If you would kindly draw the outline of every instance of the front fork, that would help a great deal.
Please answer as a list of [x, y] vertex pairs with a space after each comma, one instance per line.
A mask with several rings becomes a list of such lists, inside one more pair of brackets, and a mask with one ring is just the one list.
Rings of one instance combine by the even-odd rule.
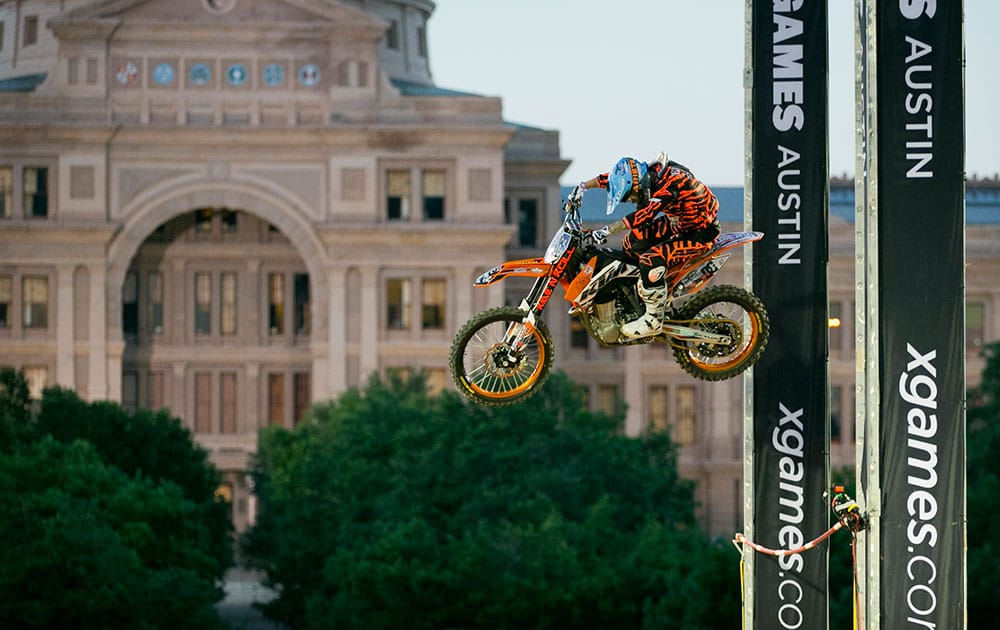
[[518, 308], [527, 312], [527, 316], [520, 322], [514, 322], [509, 325], [504, 336], [504, 342], [508, 348], [508, 359], [512, 361], [516, 360], [535, 332], [537, 319], [551, 295], [552, 290], [558, 282], [556, 278], [549, 276], [544, 276], [537, 279], [528, 295], [522, 301]]

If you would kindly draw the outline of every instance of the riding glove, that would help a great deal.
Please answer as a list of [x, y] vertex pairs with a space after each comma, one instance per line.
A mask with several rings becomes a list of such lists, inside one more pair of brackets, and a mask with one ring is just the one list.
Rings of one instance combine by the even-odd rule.
[[596, 245], [602, 245], [606, 243], [610, 234], [609, 226], [604, 226], [604, 227], [593, 230], [590, 235], [592, 242]]
[[582, 204], [584, 193], [586, 189], [586, 186], [584, 182], [580, 182], [569, 194], [567, 200], [571, 204], [578, 207]]

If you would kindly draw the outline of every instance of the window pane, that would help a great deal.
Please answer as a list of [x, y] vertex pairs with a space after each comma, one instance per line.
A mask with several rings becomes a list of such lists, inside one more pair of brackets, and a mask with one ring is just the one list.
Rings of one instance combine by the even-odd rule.
[[390, 20], [390, 25], [385, 35], [387, 48], [394, 50], [399, 50], [399, 23], [395, 20]]
[[27, 217], [36, 218], [43, 218], [47, 216], [47, 191], [48, 187], [47, 176], [48, 169], [44, 167], [24, 167], [23, 172], [23, 211]]
[[138, 396], [138, 373], [131, 370], [125, 370], [122, 375], [122, 408], [128, 412], [133, 413], [137, 410]]
[[43, 367], [25, 366], [22, 371], [28, 387], [29, 393], [29, 398], [33, 400], [40, 400], [44, 389], [48, 386], [48, 371], [47, 367]]
[[33, 45], [37, 42], [38, 26], [38, 16], [34, 15], [25, 16], [23, 24], [24, 28], [22, 42], [24, 47]]
[[655, 431], [659, 431], [666, 428], [668, 419], [668, 387], [663, 385], [654, 385], [649, 387], [648, 392], [647, 407], [648, 429]]
[[444, 368], [428, 368], [424, 370], [428, 393], [435, 396], [440, 394], [445, 388], [449, 382], [448, 373]]
[[126, 275], [122, 293], [122, 320], [123, 332], [126, 334], [135, 335], [138, 331], [138, 276], [136, 272], [128, 272]]
[[966, 348], [968, 352], [978, 353], [982, 348], [984, 342], [985, 328], [984, 330], [985, 314], [985, 308], [983, 302], [968, 302], [966, 306]]
[[22, 280], [22, 293], [23, 309], [22, 326], [26, 328], [47, 328], [48, 282], [48, 277], [25, 276]]
[[8, 328], [10, 325], [10, 320], [12, 296], [12, 278], [10, 275], [0, 276], [0, 328]]
[[579, 319], [579, 317], [573, 316], [570, 321], [570, 344], [572, 348], [585, 349], [589, 346], [589, 335], [584, 326]]
[[306, 335], [310, 333], [310, 305], [309, 276], [306, 274], [295, 274], [293, 279], [294, 287], [294, 324], [295, 334], [300, 335]]
[[284, 275], [279, 273], [268, 274], [268, 319], [269, 333], [272, 335], [279, 335], [284, 333]]
[[149, 372], [149, 388], [147, 398], [148, 408], [154, 410], [158, 410], [165, 407], [164, 394], [164, 376], [162, 372]]
[[843, 328], [843, 302], [836, 301], [829, 304], [829, 349], [832, 356], [838, 355], [842, 352], [843, 336], [842, 332]]
[[11, 217], [13, 210], [13, 169], [9, 166], [0, 166], [0, 217]]
[[236, 374], [232, 372], [225, 372], [220, 374], [220, 433], [236, 433], [236, 413], [237, 403], [236, 380]]
[[207, 233], [211, 232], [212, 208], [201, 208], [195, 211], [195, 231], [198, 233]]
[[221, 217], [222, 231], [226, 233], [234, 233], [238, 231], [237, 212], [229, 209], [223, 209], [221, 212]]
[[597, 394], [597, 410], [603, 412], [608, 415], [613, 415], [617, 412], [618, 398], [618, 385], [598, 385]]
[[220, 280], [221, 284], [220, 334], [225, 335], [234, 335], [237, 331], [236, 279], [236, 273], [232, 272], [226, 272], [221, 274]]
[[389, 279], [386, 283], [387, 318], [386, 325], [388, 329], [409, 329], [409, 324], [411, 300], [410, 279]]
[[423, 171], [423, 216], [424, 220], [442, 220], [444, 217], [445, 195], [445, 175], [444, 171], [434, 170], [434, 171]]
[[695, 397], [695, 388], [692, 386], [679, 386], [677, 389], [677, 421], [673, 437], [676, 442], [681, 445], [689, 445], [694, 443], [695, 439], [695, 426], [696, 420]]
[[284, 425], [284, 383], [283, 374], [268, 374], [268, 423], [274, 425]]
[[533, 199], [520, 199], [518, 206], [518, 232], [520, 245], [527, 247], [537, 245], [537, 225], [538, 215], [537, 200]]
[[195, 273], [195, 307], [194, 311], [195, 325], [195, 333], [200, 334], [210, 334], [211, 330], [211, 277], [209, 273]]
[[212, 406], [211, 397], [211, 374], [207, 373], [195, 373], [195, 422], [194, 431], [197, 433], [209, 433], [211, 430], [211, 410]]
[[390, 220], [408, 220], [410, 215], [409, 208], [411, 191], [410, 180], [410, 171], [406, 171], [396, 170], [387, 172], [387, 218]]
[[417, 35], [418, 55], [421, 57], [427, 57], [427, 45], [426, 28], [422, 26], [417, 28]]
[[422, 328], [427, 329], [443, 329], [445, 325], [446, 301], [446, 290], [447, 284], [445, 279], [425, 279], [422, 284]]
[[293, 398], [293, 412], [294, 416], [293, 421], [297, 424], [301, 421], [310, 404], [311, 388], [311, 380], [309, 372], [298, 372], [293, 375], [293, 383], [294, 387]]
[[147, 274], [147, 285], [148, 323], [150, 331], [155, 334], [162, 334], [163, 326], [163, 284], [161, 272], [155, 271]]
[[841, 402], [842, 396], [842, 388], [839, 386], [832, 386], [830, 394], [831, 433], [831, 441], [839, 443], [842, 439], [842, 406]]

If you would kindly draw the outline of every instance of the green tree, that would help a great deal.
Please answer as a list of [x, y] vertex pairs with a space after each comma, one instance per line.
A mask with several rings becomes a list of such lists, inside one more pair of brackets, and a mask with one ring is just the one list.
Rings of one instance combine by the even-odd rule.
[[180, 489], [172, 483], [156, 484], [140, 477], [129, 477], [116, 468], [103, 463], [92, 446], [82, 440], [65, 445], [46, 436], [0, 458], [0, 620], [0, 628], [94, 627], [162, 628], [167, 627], [208, 628], [220, 626], [212, 604], [221, 596], [216, 585], [199, 568], [215, 561], [191, 543], [204, 533], [195, 515], [197, 507], [182, 497]]
[[0, 627], [215, 627], [219, 622], [213, 604], [223, 596], [218, 584], [233, 560], [227, 507], [213, 498], [219, 475], [179, 421], [164, 413], [127, 413], [113, 402], [84, 403], [71, 390], [47, 389], [33, 413], [22, 374], [6, 371], [0, 376], [0, 488]]
[[968, 551], [968, 611], [969, 627], [991, 627], [1000, 616], [1000, 543], [996, 536], [1000, 529], [1000, 459], [997, 455], [1000, 451], [1000, 343], [992, 343], [983, 350], [986, 361], [980, 386], [969, 393], [970, 404], [967, 413], [967, 473]]
[[156, 482], [170, 482], [179, 487], [185, 498], [197, 507], [196, 518], [206, 526], [203, 540], [192, 541], [211, 553], [214, 563], [203, 567], [206, 577], [221, 579], [232, 562], [232, 531], [227, 504], [215, 498], [214, 493], [220, 482], [218, 471], [208, 461], [206, 452], [196, 444], [191, 433], [178, 420], [162, 410], [157, 412], [141, 409], [130, 415], [118, 404], [105, 401], [86, 403], [70, 390], [50, 387], [44, 391], [34, 429], [41, 435], [49, 435], [66, 444], [81, 438], [92, 444], [103, 461], [118, 468], [129, 476], [140, 475]]
[[373, 381], [362, 392], [350, 391], [336, 401], [313, 410], [311, 418], [293, 432], [271, 427], [262, 433], [255, 479], [262, 512], [244, 544], [249, 556], [281, 593], [266, 612], [296, 627], [558, 627], [562, 628], [623, 627], [692, 628], [739, 627], [739, 557], [731, 548], [710, 544], [694, 524], [692, 485], [677, 476], [675, 447], [664, 433], [629, 439], [619, 433], [622, 418], [587, 412], [569, 380], [557, 373], [537, 396], [514, 408], [487, 409], [467, 404], [452, 392], [428, 397], [422, 379]]

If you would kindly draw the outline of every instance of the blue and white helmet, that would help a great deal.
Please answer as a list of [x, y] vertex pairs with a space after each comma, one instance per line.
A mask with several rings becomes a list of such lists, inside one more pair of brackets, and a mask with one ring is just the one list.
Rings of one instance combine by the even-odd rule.
[[634, 192], [639, 182], [647, 173], [647, 164], [630, 157], [623, 157], [618, 161], [610, 172], [608, 178], [608, 190], [607, 215], [612, 214], [617, 206], [629, 193]]

